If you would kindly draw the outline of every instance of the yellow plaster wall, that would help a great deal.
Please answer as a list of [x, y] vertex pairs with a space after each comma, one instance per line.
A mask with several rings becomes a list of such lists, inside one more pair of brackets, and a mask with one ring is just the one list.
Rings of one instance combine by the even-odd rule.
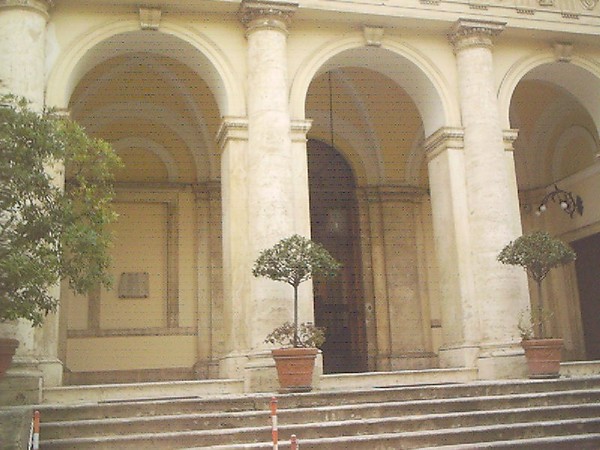
[[[116, 284], [115, 289], [101, 292], [101, 329], [136, 328], [162, 327], [166, 325], [167, 269], [167, 203], [123, 203], [117, 202], [115, 208], [120, 217], [114, 227], [113, 268], [111, 272]], [[119, 298], [118, 286], [121, 274], [128, 272], [147, 272], [149, 276], [149, 298]]]
[[117, 336], [102, 338], [87, 338], [69, 339], [67, 346], [67, 359], [69, 363], [69, 369], [74, 372], [85, 372], [146, 369], [156, 369], [184, 367], [192, 367], [195, 362], [195, 336], [135, 336], [121, 337]]

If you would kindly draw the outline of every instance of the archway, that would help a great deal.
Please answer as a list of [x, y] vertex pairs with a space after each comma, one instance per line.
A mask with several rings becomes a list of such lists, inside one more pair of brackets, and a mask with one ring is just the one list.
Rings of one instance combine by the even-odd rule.
[[[593, 335], [591, 328], [597, 328], [581, 315], [594, 310], [594, 306], [587, 303], [595, 291], [590, 286], [590, 274], [597, 276], [594, 258], [586, 254], [587, 247], [591, 245], [594, 253], [600, 252], [599, 241], [591, 235], [600, 223], [599, 202], [595, 193], [600, 182], [600, 167], [597, 156], [600, 150], [598, 106], [582, 95], [582, 86], [589, 90], [591, 99], [596, 97], [600, 82], [592, 73], [577, 64], [566, 64], [562, 62], [548, 62], [544, 60], [521, 77], [512, 94], [510, 105], [510, 127], [520, 130], [514, 145], [515, 165], [522, 208], [522, 220], [524, 231], [543, 229], [574, 244], [579, 256], [575, 268], [558, 269], [551, 273], [547, 283], [551, 286], [542, 299], [544, 306], [553, 312], [551, 327], [553, 333], [565, 338], [564, 358], [581, 359], [586, 357], [584, 336]], [[543, 213], [538, 209], [543, 197], [557, 188], [583, 197], [583, 216], [576, 212], [571, 216], [563, 211], [557, 203], [549, 203]], [[531, 290], [530, 295], [534, 298], [536, 290]]]
[[[315, 313], [317, 324], [325, 315], [331, 318], [330, 326], [341, 331], [332, 332], [331, 347], [324, 350], [325, 370], [351, 372], [424, 368], [437, 367], [431, 322], [440, 323], [438, 300], [429, 294], [436, 291], [425, 283], [435, 269], [432, 236], [432, 218], [427, 194], [428, 178], [423, 148], [424, 126], [417, 103], [398, 81], [381, 72], [359, 64], [338, 66], [315, 77], [310, 84], [306, 99], [306, 115], [314, 123], [308, 135], [309, 175], [311, 182], [312, 237], [330, 241], [331, 248], [339, 247], [349, 269], [339, 280], [316, 290]], [[405, 68], [390, 63], [387, 70], [411, 89], [411, 79], [402, 78]], [[362, 49], [335, 60], [347, 63], [364, 53]], [[327, 361], [328, 350], [339, 351], [338, 361]], [[324, 294], [332, 295], [331, 305], [322, 306]], [[382, 58], [392, 53], [380, 49]], [[436, 108], [429, 104], [430, 112]]]
[[[88, 52], [78, 68], [86, 71], [78, 74], [69, 105], [72, 117], [91, 133], [112, 143], [125, 165], [116, 175], [115, 208], [119, 216], [112, 228], [114, 235], [112, 274], [115, 288], [90, 293], [87, 297], [75, 298], [64, 292], [66, 340], [62, 357], [65, 364], [65, 382], [71, 384], [206, 378], [213, 357], [219, 350], [214, 346], [222, 319], [201, 312], [212, 311], [212, 304], [221, 300], [210, 296], [212, 283], [220, 283], [220, 256], [210, 250], [220, 247], [219, 155], [214, 138], [221, 120], [218, 103], [208, 81], [199, 76], [198, 67], [189, 67], [182, 56], [198, 51], [189, 44], [163, 33], [152, 33], [152, 40], [142, 30], [111, 37]], [[179, 49], [165, 55], [164, 47]], [[199, 56], [191, 60], [206, 60]]]
[[361, 262], [359, 240], [359, 225], [354, 176], [350, 167], [344, 159], [334, 148], [320, 141], [310, 140], [307, 145], [310, 194], [311, 230], [312, 238], [323, 245], [342, 265], [341, 274], [332, 280], [314, 282], [314, 304], [316, 325], [326, 328], [326, 341], [323, 347], [324, 373], [359, 372], [367, 370], [367, 357], [364, 300], [361, 276]]

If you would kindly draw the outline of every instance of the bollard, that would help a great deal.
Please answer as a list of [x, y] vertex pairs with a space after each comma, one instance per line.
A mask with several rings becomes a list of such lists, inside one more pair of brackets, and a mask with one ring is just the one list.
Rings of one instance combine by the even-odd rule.
[[33, 426], [33, 436], [32, 449], [35, 450], [39, 450], [39, 443], [40, 421], [40, 412], [36, 410], [34, 413]]
[[292, 435], [291, 438], [291, 450], [299, 450], [299, 446], [298, 441], [296, 435]]
[[277, 399], [273, 396], [270, 403], [272, 426], [273, 450], [278, 450], [278, 435], [277, 412]]

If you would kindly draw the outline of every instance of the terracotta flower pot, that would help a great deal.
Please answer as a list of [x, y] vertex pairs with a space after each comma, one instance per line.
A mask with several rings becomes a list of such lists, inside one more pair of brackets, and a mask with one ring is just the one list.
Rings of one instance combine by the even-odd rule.
[[15, 339], [6, 339], [2, 338], [4, 339], [0, 339], [0, 378], [2, 377], [11, 364], [12, 360], [17, 348], [19, 345], [19, 341]]
[[563, 339], [530, 339], [521, 341], [524, 349], [529, 371], [529, 378], [559, 378], [561, 356], [563, 344]]
[[271, 351], [276, 365], [280, 387], [282, 392], [304, 392], [312, 390], [312, 380], [314, 369], [315, 359], [319, 350], [315, 348], [284, 348], [282, 349], [275, 349]]

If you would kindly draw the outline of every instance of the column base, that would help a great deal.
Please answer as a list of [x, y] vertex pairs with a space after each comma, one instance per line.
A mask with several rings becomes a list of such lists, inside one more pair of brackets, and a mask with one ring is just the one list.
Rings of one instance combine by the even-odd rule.
[[13, 362], [12, 366], [0, 380], [0, 406], [9, 406], [32, 405], [42, 403], [43, 373], [38, 370], [23, 369]]
[[489, 380], [498, 379], [504, 379], [527, 378], [527, 366], [523, 350], [520, 343], [508, 343], [504, 344], [482, 345], [480, 353], [477, 362], [477, 366], [479, 374], [479, 379]]
[[469, 345], [459, 345], [455, 346], [451, 346], [440, 348], [439, 353], [439, 362], [440, 368], [456, 368], [463, 367], [467, 368], [476, 367], [476, 365], [480, 350], [479, 346]]

